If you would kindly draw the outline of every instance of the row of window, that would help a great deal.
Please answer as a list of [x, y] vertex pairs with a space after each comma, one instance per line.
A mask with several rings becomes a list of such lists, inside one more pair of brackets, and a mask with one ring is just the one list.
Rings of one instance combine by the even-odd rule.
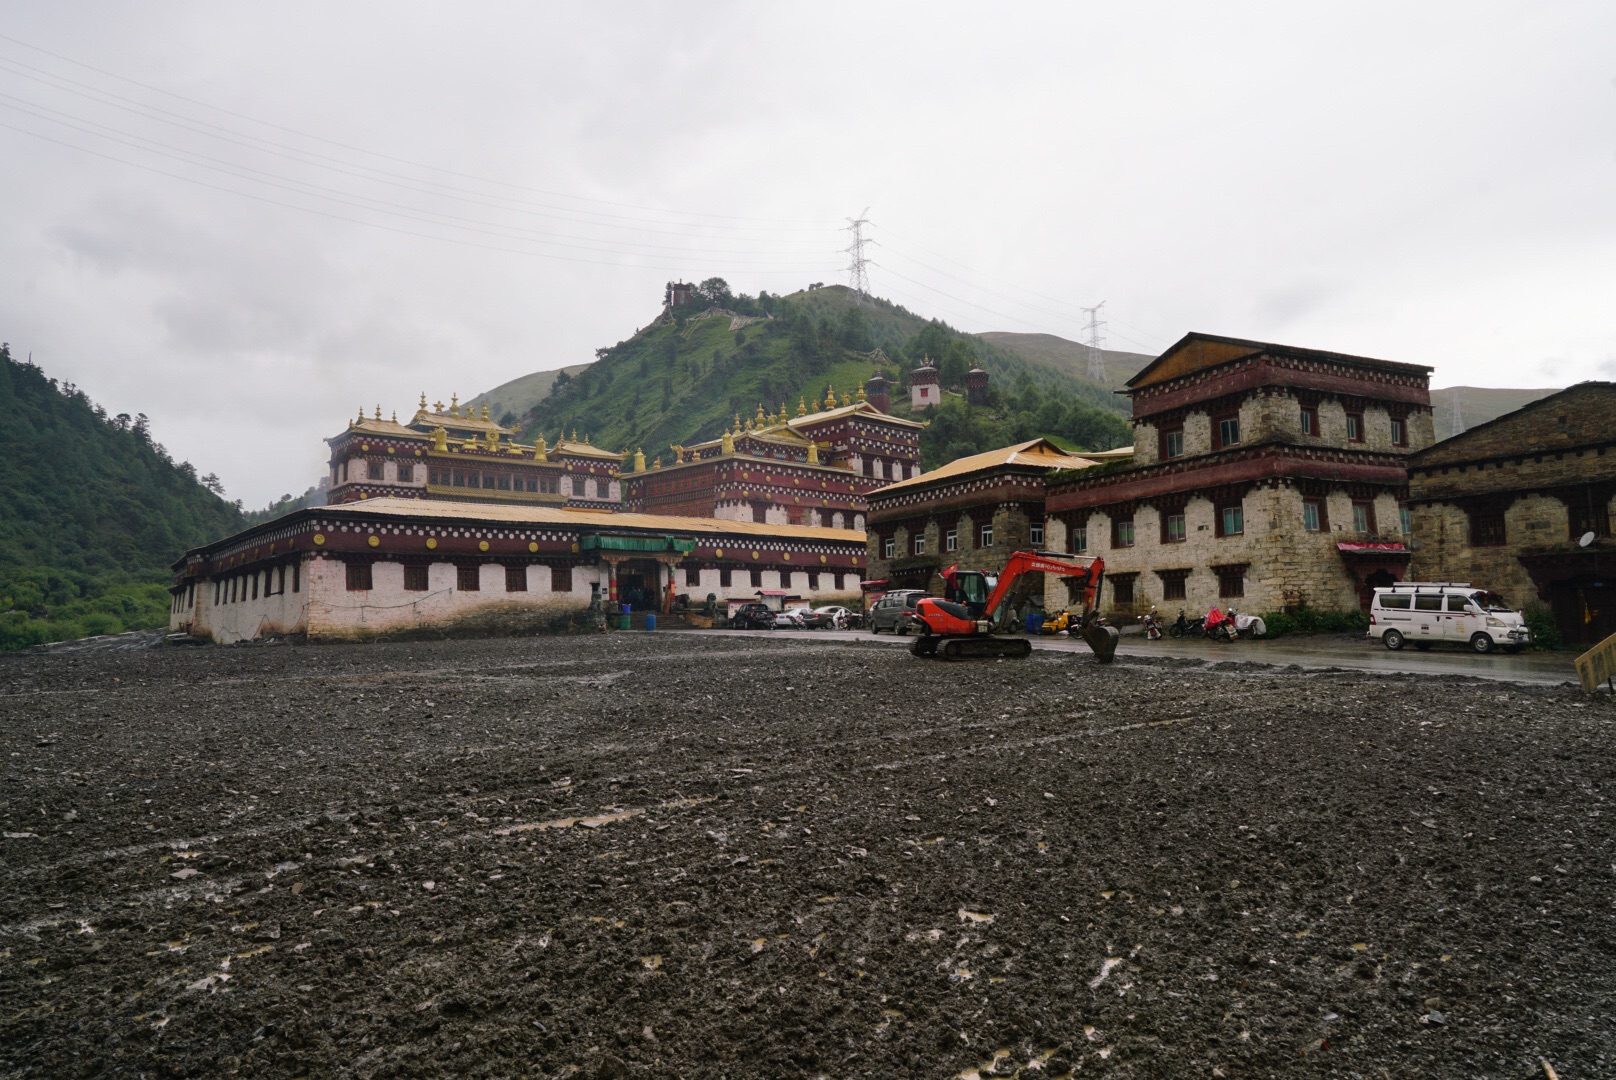
[[[372, 565], [368, 563], [349, 563], [346, 569], [347, 587], [349, 591], [369, 591], [373, 589]], [[456, 590], [464, 592], [481, 591], [480, 566], [464, 565], [456, 567]], [[427, 591], [429, 586], [428, 567], [424, 565], [405, 565], [404, 570], [404, 587], [406, 591]], [[573, 568], [569, 566], [551, 566], [550, 571], [550, 588], [552, 592], [571, 592], [573, 587]], [[528, 592], [527, 568], [522, 566], [505, 567], [505, 592]], [[686, 585], [699, 587], [701, 567], [685, 567]], [[821, 571], [805, 570], [808, 589], [820, 589]], [[792, 588], [795, 571], [780, 570], [780, 589]], [[733, 570], [720, 569], [720, 587], [729, 588], [733, 583]], [[748, 570], [751, 587], [762, 588], [762, 570]], [[835, 590], [842, 591], [846, 584], [846, 572], [837, 571], [833, 573]]]
[[[980, 549], [994, 547], [994, 526], [990, 521], [976, 525], [976, 547]], [[1044, 522], [1034, 522], [1029, 525], [1029, 544], [1035, 548], [1041, 548], [1045, 541]], [[959, 529], [948, 529], [942, 533], [943, 551], [953, 552], [959, 549]], [[911, 553], [918, 556], [926, 554], [927, 544], [924, 532], [916, 532], [911, 538]], [[896, 537], [885, 537], [883, 544], [883, 557], [889, 559], [896, 558]]]
[[[701, 587], [701, 568], [696, 566], [686, 566], [685, 571], [685, 585], [692, 587]], [[793, 587], [796, 571], [783, 569], [779, 571], [780, 589], [788, 589]], [[821, 587], [821, 572], [816, 570], [803, 571], [807, 579], [807, 589], [816, 590]], [[728, 568], [719, 568], [719, 587], [724, 588], [733, 587], [733, 570]], [[758, 569], [752, 569], [748, 571], [750, 587], [761, 588], [763, 584], [762, 571]], [[844, 590], [846, 583], [846, 572], [842, 571], [830, 572], [834, 580], [834, 588], [838, 591]]]
[[[477, 470], [455, 469], [445, 467], [429, 469], [429, 482], [436, 486], [447, 486], [504, 491], [553, 494], [559, 494], [559, 476], [525, 476], [502, 472], [481, 472]], [[606, 481], [597, 481], [603, 498], [608, 490]]]
[[[1245, 572], [1243, 568], [1222, 568], [1214, 571], [1219, 580], [1219, 599], [1238, 599], [1244, 597], [1244, 582]], [[1113, 602], [1120, 606], [1130, 606], [1136, 602], [1135, 584], [1138, 575], [1134, 573], [1113, 574], [1108, 580], [1113, 591]], [[1162, 585], [1162, 602], [1187, 600], [1187, 579], [1189, 571], [1169, 573], [1164, 571], [1160, 574]], [[1080, 598], [1074, 595], [1073, 603], [1080, 602]]]
[[237, 574], [214, 580], [213, 604], [217, 606], [249, 601], [258, 599], [261, 591], [263, 596], [267, 597], [286, 593], [289, 579], [292, 593], [300, 593], [301, 581], [301, 563], [292, 563], [289, 567], [285, 565], [245, 574]]
[[[1214, 439], [1213, 449], [1217, 450], [1239, 445], [1241, 441], [1241, 426], [1238, 414], [1214, 418], [1213, 423]], [[1163, 459], [1181, 457], [1185, 454], [1184, 432], [1181, 424], [1175, 427], [1162, 429], [1159, 433], [1159, 455]], [[1362, 412], [1347, 412], [1345, 417], [1347, 442], [1361, 443], [1365, 441], [1365, 421]], [[1317, 407], [1302, 407], [1300, 411], [1300, 425], [1302, 434], [1313, 437], [1321, 435]], [[1407, 447], [1407, 427], [1405, 419], [1393, 417], [1390, 421], [1391, 441], [1394, 446]]]
[[[1243, 536], [1244, 531], [1243, 504], [1229, 504], [1217, 507], [1214, 515], [1215, 537]], [[1160, 521], [1160, 543], [1167, 544], [1185, 542], [1187, 538], [1186, 515], [1181, 511], [1162, 514]], [[1327, 503], [1321, 499], [1303, 501], [1303, 525], [1306, 532], [1328, 532]], [[1373, 502], [1364, 500], [1351, 503], [1353, 531], [1359, 533], [1373, 533], [1378, 530]], [[1135, 547], [1136, 533], [1133, 518], [1114, 518], [1111, 523], [1111, 548]], [[1085, 525], [1071, 531], [1071, 549], [1074, 554], [1088, 551], [1087, 529]], [[1411, 531], [1410, 510], [1400, 507], [1400, 525], [1405, 535]]]
[[[1468, 515], [1469, 545], [1474, 546], [1503, 546], [1507, 540], [1506, 517], [1501, 509], [1473, 510]], [[1581, 507], [1568, 507], [1568, 538], [1575, 541], [1591, 531], [1598, 537], [1610, 536], [1611, 532], [1608, 508], [1604, 506], [1585, 506]]]

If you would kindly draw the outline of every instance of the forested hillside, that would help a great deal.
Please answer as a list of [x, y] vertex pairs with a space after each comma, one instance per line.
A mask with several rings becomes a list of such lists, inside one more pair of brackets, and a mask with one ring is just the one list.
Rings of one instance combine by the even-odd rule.
[[860, 305], [850, 291], [838, 285], [784, 296], [731, 294], [726, 283], [715, 278], [702, 283], [693, 301], [620, 343], [597, 351], [597, 361], [575, 377], [557, 380], [552, 392], [522, 419], [523, 435], [587, 432], [596, 445], [657, 456], [670, 447], [718, 437], [735, 416], [750, 417], [758, 410], [796, 412], [800, 401], [823, 401], [828, 385], [850, 394], [880, 367], [893, 382], [894, 414], [907, 415], [906, 374], [925, 355], [937, 362], [945, 389], [961, 390], [971, 362], [980, 363], [993, 377], [992, 402], [989, 407], [964, 411], [945, 439], [922, 437], [923, 464], [929, 469], [950, 459], [943, 453], [974, 453], [1038, 433], [1092, 450], [1126, 444], [1131, 433], [1106, 390], [1024, 359], [935, 320], [930, 322], [878, 298]]
[[226, 535], [244, 524], [240, 508], [220, 497], [216, 478], [199, 479], [190, 463], [175, 463], [152, 437], [145, 416], [109, 415], [72, 384], [58, 384], [34, 364], [14, 361], [7, 346], [0, 346], [0, 507], [0, 650], [48, 641], [161, 626], [168, 620], [168, 565], [187, 548]]

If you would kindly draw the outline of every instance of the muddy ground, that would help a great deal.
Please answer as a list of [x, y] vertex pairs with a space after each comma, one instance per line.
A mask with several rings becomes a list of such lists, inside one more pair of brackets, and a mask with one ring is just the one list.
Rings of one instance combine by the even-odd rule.
[[914, 1077], [999, 1076], [1543, 1076], [1545, 1059], [1564, 1077], [1616, 1076], [1615, 708], [1572, 689], [1127, 659], [1108, 669], [1071, 654], [948, 666], [883, 646], [667, 635], [516, 641], [176, 650], [0, 660], [0, 1071], [12, 1076]]

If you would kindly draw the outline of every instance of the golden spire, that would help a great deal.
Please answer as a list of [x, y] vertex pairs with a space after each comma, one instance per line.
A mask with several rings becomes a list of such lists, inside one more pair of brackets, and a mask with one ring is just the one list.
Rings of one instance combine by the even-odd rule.
[[379, 403], [375, 405], [374, 416], [375, 420], [380, 421], [382, 417], [381, 409]]
[[679, 464], [683, 463], [684, 448], [679, 445], [672, 445], [671, 448], [675, 454], [675, 464]]
[[397, 414], [396, 410], [393, 410], [391, 419], [394, 424], [397, 424]]
[[738, 433], [742, 428], [742, 424], [738, 412], [734, 416], [733, 430]]
[[590, 434], [586, 432], [583, 437], [583, 441], [586, 446], [591, 445], [590, 440]]
[[778, 421], [784, 423], [787, 419], [788, 415], [786, 402], [782, 401], [778, 416]]
[[807, 464], [819, 464], [819, 459], [816, 441], [810, 440], [808, 445], [807, 454]]
[[653, 469], [660, 469], [662, 466], [661, 457], [659, 454], [654, 460], [653, 465]]
[[546, 441], [541, 431], [536, 436], [535, 442], [534, 459], [538, 461], [548, 461]]
[[419, 409], [422, 411], [426, 410], [428, 405], [427, 401], [427, 397], [423, 389], [420, 395]]
[[833, 386], [828, 385], [827, 389], [827, 393], [824, 404], [826, 410], [834, 409], [837, 404]]
[[357, 423], [363, 424], [366, 418], [362, 405], [358, 412], [358, 418]]
[[456, 392], [451, 394], [451, 404], [450, 411], [451, 415], [459, 415], [458, 397]]
[[642, 450], [637, 448], [634, 454], [634, 471], [639, 472], [645, 471], [646, 467], [646, 460]]
[[481, 408], [481, 418], [486, 421], [489, 420], [490, 416], [489, 406], [485, 401]]
[[733, 454], [735, 450], [733, 438], [731, 431], [727, 427], [721, 436], [720, 448], [721, 453], [726, 454]]
[[761, 403], [759, 403], [756, 415], [756, 421], [761, 426], [765, 419], [765, 414], [764, 409]]
[[574, 428], [572, 434], [571, 441], [575, 443], [578, 441], [578, 436], [576, 428]]
[[445, 428], [441, 426], [437, 426], [432, 430], [433, 444], [433, 449], [437, 452], [447, 452], [447, 432]]
[[799, 397], [799, 407], [796, 413], [798, 417], [806, 415], [807, 411], [804, 397]]
[[856, 395], [856, 401], [861, 403], [866, 401], [867, 397], [863, 381], [861, 379]]

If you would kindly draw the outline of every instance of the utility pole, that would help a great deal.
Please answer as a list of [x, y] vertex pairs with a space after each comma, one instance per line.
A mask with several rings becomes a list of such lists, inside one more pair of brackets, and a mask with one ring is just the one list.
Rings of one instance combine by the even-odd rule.
[[1461, 398], [1456, 388], [1453, 394], [1452, 399], [1451, 436], [1458, 436], [1466, 430], [1462, 415]]
[[1107, 324], [1098, 317], [1106, 301], [1102, 301], [1099, 305], [1080, 309], [1089, 315], [1086, 330], [1086, 342], [1088, 353], [1088, 377], [1103, 384], [1107, 378], [1101, 349], [1102, 341], [1100, 331]]
[[869, 298], [869, 285], [867, 273], [868, 260], [864, 250], [866, 244], [875, 243], [863, 236], [863, 229], [872, 223], [867, 219], [868, 207], [857, 219], [848, 218], [848, 225], [844, 231], [850, 232], [852, 238], [850, 244], [844, 251], [851, 257], [847, 269], [850, 275], [849, 286], [855, 293], [857, 301], [861, 303]]

